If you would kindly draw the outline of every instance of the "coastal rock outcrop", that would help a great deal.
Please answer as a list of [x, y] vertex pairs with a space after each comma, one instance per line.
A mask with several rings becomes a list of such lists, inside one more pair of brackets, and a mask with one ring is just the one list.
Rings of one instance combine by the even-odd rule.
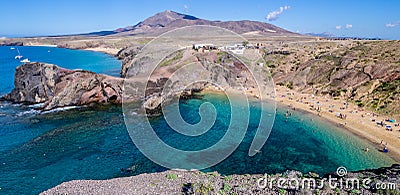
[[17, 103], [24, 103], [28, 104], [43, 103], [45, 104], [41, 109], [48, 110], [58, 107], [81, 105], [85, 105], [93, 103], [122, 103], [122, 91], [123, 79], [94, 73], [89, 71], [79, 70], [70, 70], [62, 68], [52, 64], [34, 62], [32, 63], [26, 63], [17, 67], [15, 74], [15, 79], [14, 83], [15, 87], [11, 92], [3, 97], [1, 98]]
[[127, 47], [119, 51], [116, 56], [122, 63], [121, 71], [120, 73], [123, 78], [125, 77], [128, 70], [131, 66], [133, 60], [143, 46], [129, 46], [131, 47]]
[[2, 41], [1, 43], [0, 41], [0, 46], [24, 46], [24, 43], [20, 41]]
[[[34, 104], [39, 103], [43, 103], [42, 110], [49, 110], [60, 107], [96, 104], [121, 104], [123, 97], [124, 79], [95, 73], [83, 70], [70, 70], [51, 64], [36, 62], [22, 64], [17, 67], [15, 74], [14, 88], [10, 93], [0, 98], [15, 103]], [[161, 113], [161, 106], [169, 102], [170, 99], [178, 97], [187, 98], [191, 96], [192, 90], [199, 91], [205, 87], [200, 84], [194, 85], [189, 89], [181, 91], [173, 91], [169, 94], [162, 94], [163, 87], [169, 79], [159, 75], [153, 80], [148, 81], [145, 95], [135, 94], [125, 94], [125, 101], [130, 101], [143, 100], [143, 106], [147, 114], [152, 115], [157, 115]], [[147, 81], [138, 79], [134, 81], [131, 85], [124, 86], [133, 90], [138, 86], [142, 86], [142, 84], [138, 85], [135, 82], [143, 83]]]

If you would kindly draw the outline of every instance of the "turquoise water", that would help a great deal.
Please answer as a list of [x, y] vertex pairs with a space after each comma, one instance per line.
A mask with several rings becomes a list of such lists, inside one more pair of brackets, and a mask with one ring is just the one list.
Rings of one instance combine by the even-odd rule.
[[[34, 111], [32, 106], [14, 105], [7, 102], [0, 102], [0, 193], [9, 194], [36, 194], [63, 182], [78, 179], [105, 179], [166, 170], [147, 159], [133, 144], [125, 127], [121, 107], [115, 106], [101, 106], [93, 108], [81, 108], [59, 112], [45, 113], [38, 113]], [[298, 170], [304, 172], [312, 171], [321, 174], [335, 171], [338, 166], [345, 166], [350, 170], [354, 170], [392, 165], [393, 160], [376, 150], [371, 145], [334, 125], [321, 120], [309, 114], [297, 111], [286, 121], [284, 114], [288, 108], [284, 106], [278, 106], [277, 114], [274, 126], [270, 136], [260, 153], [252, 157], [248, 157], [248, 148], [254, 136], [258, 121], [259, 111], [256, 107], [252, 107], [250, 124], [245, 138], [237, 150], [228, 159], [204, 171], [216, 170], [223, 174], [266, 173], [282, 172], [288, 169]], [[210, 146], [221, 138], [226, 130], [230, 114], [226, 98], [217, 94], [207, 94], [198, 98], [189, 100], [183, 100], [179, 103], [181, 112], [185, 120], [192, 123], [199, 121], [198, 108], [203, 102], [212, 102], [218, 111], [217, 124], [200, 139], [193, 140], [189, 138], [172, 132], [162, 117], [156, 117], [151, 119], [152, 124], [160, 138], [172, 146], [183, 149], [200, 149]], [[79, 58], [91, 62], [90, 58], [98, 59], [95, 55], [104, 55], [91, 52], [72, 51], [77, 53], [78, 59], [69, 57], [70, 64], [79, 64]], [[106, 63], [91, 70], [99, 72], [114, 69]], [[6, 85], [12, 85], [13, 80], [11, 71], [7, 78], [1, 77]], [[133, 168], [131, 173], [121, 172], [120, 168]], [[366, 154], [362, 149], [368, 146], [371, 150]], [[30, 52], [21, 50], [22, 54]], [[62, 54], [64, 49], [59, 49]], [[73, 52], [69, 50], [64, 52]]]

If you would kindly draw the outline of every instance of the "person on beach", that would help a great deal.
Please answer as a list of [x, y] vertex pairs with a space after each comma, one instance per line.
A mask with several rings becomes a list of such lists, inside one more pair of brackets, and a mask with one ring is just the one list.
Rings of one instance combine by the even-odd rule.
[[384, 153], [388, 153], [389, 151], [387, 147], [384, 147], [383, 151]]

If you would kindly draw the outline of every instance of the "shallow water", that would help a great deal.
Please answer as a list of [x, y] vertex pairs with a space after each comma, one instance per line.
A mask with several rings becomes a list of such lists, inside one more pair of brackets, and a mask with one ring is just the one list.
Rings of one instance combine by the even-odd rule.
[[[126, 130], [120, 106], [101, 106], [94, 108], [85, 107], [50, 113], [39, 113], [31, 106], [13, 105], [7, 102], [0, 102], [0, 193], [11, 194], [36, 194], [63, 182], [78, 179], [105, 179], [166, 170], [149, 160], [135, 147]], [[283, 106], [278, 106], [275, 123], [269, 138], [260, 153], [252, 157], [248, 157], [248, 148], [254, 136], [258, 123], [259, 109], [252, 107], [250, 124], [243, 142], [233, 154], [222, 162], [204, 171], [217, 171], [223, 174], [270, 173], [282, 172], [288, 169], [306, 172], [312, 171], [321, 174], [335, 171], [338, 166], [344, 166], [351, 170], [356, 170], [391, 165], [394, 161], [385, 155], [375, 150], [373, 146], [348, 132], [313, 115], [296, 111], [287, 121], [284, 114], [287, 108]], [[195, 139], [174, 133], [161, 116], [152, 118], [151, 122], [159, 137], [172, 146], [183, 149], [199, 149], [207, 147], [219, 140], [225, 132], [230, 119], [230, 110], [225, 97], [217, 94], [206, 94], [199, 99], [181, 100], [180, 105], [180, 110], [185, 120], [191, 123], [199, 122], [198, 108], [204, 102], [212, 102], [218, 112], [217, 121], [213, 128], [199, 139]], [[119, 169], [131, 167], [133, 172], [124, 173]], [[366, 147], [372, 148], [367, 154], [362, 150]], [[79, 57], [89, 54], [85, 50]], [[8, 78], [5, 82], [12, 83], [12, 79]], [[99, 70], [106, 70], [108, 66], [103, 69], [98, 66]], [[91, 51], [87, 58], [91, 57]]]

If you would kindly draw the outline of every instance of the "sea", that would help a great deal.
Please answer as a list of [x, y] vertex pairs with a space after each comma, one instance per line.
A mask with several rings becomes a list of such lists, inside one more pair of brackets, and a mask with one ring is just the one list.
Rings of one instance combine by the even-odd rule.
[[[72, 107], [45, 112], [35, 110], [41, 105], [29, 105], [15, 104], [5, 101], [0, 101], [0, 194], [37, 194], [64, 182], [81, 179], [108, 179], [163, 171], [167, 169], [149, 160], [136, 148], [129, 135], [125, 125], [121, 106], [112, 105], [88, 107]], [[218, 164], [202, 171], [216, 171], [225, 175], [233, 174], [282, 173], [288, 170], [297, 170], [305, 173], [312, 172], [321, 175], [336, 171], [337, 167], [344, 166], [350, 171], [388, 166], [396, 162], [367, 142], [348, 131], [307, 112], [293, 111], [292, 117], [286, 118], [285, 114], [288, 108], [278, 104], [275, 122], [268, 140], [259, 153], [251, 157], [248, 154], [249, 147], [257, 128], [260, 111], [251, 107], [251, 119], [244, 140], [230, 156]], [[31, 61], [47, 62], [71, 69], [82, 69], [117, 77], [122, 63], [112, 56], [103, 53], [50, 47], [33, 46], [13, 47], [0, 47], [0, 96], [10, 92], [13, 87], [15, 68], [22, 63], [14, 58], [18, 51]], [[194, 123], [200, 119], [198, 108], [205, 102], [212, 103], [216, 109], [218, 122], [197, 144], [200, 148], [204, 148], [220, 139], [228, 127], [230, 111], [226, 96], [217, 94], [200, 94], [197, 98], [179, 101], [179, 107], [183, 119]], [[177, 148], [190, 148], [192, 143], [180, 135], [172, 133], [168, 124], [162, 116], [151, 118], [151, 124], [161, 139]], [[363, 149], [367, 147], [371, 148], [367, 154]], [[132, 171], [120, 171], [128, 169]]]

